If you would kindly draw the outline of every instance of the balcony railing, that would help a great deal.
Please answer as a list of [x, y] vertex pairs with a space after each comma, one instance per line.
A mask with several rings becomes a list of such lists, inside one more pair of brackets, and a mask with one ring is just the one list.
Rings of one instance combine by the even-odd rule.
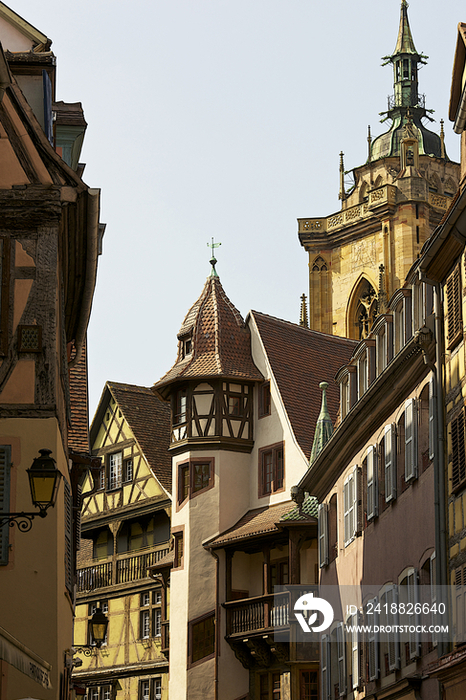
[[146, 553], [139, 555], [117, 560], [116, 565], [116, 583], [123, 583], [142, 579], [147, 577], [147, 569], [155, 564], [163, 558], [169, 552], [168, 548]]
[[108, 562], [77, 570], [77, 591], [80, 592], [90, 591], [108, 586], [112, 584], [112, 562]]
[[137, 555], [122, 557], [118, 557], [115, 569], [111, 561], [83, 568], [77, 570], [77, 592], [81, 593], [107, 587], [116, 584], [129, 582], [143, 579], [147, 577], [147, 569], [162, 559], [169, 551], [169, 547]]
[[273, 594], [232, 601], [224, 603], [227, 613], [227, 636], [257, 632], [272, 628], [277, 629], [288, 627], [290, 620], [290, 611], [293, 612], [295, 602], [301, 594], [312, 591], [317, 592], [317, 587], [309, 585], [300, 590], [295, 588], [291, 590]]

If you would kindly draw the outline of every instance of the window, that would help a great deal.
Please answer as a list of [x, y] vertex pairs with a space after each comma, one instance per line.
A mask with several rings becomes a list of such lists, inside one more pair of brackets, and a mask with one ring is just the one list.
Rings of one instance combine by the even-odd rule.
[[462, 325], [461, 280], [460, 265], [458, 264], [447, 279], [446, 288], [447, 314], [446, 313], [447, 339], [448, 349], [453, 348], [461, 339], [463, 330]]
[[350, 410], [350, 386], [349, 375], [346, 375], [340, 385], [341, 389], [341, 411], [342, 419], [346, 417]]
[[330, 635], [322, 635], [321, 640], [321, 676], [322, 696], [322, 700], [333, 700], [333, 696], [331, 693], [331, 654]]
[[116, 489], [121, 487], [122, 483], [122, 452], [112, 454], [108, 456], [108, 490]]
[[259, 700], [282, 700], [281, 683], [281, 674], [276, 672], [270, 673], [263, 673], [259, 675]]
[[359, 496], [358, 491], [358, 468], [355, 466], [345, 480], [343, 489], [344, 503], [344, 534], [345, 548], [355, 538], [359, 531], [359, 524], [358, 501]]
[[396, 498], [396, 429], [394, 424], [385, 426], [384, 435], [384, 465], [385, 487], [385, 501], [388, 502]]
[[[5, 512], [10, 512], [10, 478], [11, 456], [11, 446], [0, 446], [0, 513]], [[9, 526], [0, 527], [0, 565], [4, 565], [8, 564], [9, 552]]]
[[[163, 510], [159, 510], [152, 515], [142, 516], [138, 519], [123, 521], [117, 534], [117, 553], [120, 554], [131, 551], [137, 550], [166, 542], [170, 539], [170, 523], [168, 515]], [[110, 552], [113, 553], [113, 543]]]
[[174, 569], [183, 567], [184, 544], [183, 537], [183, 532], [178, 532], [174, 534]]
[[160, 637], [161, 633], [161, 590], [155, 590], [153, 591], [146, 591], [140, 594], [140, 616], [139, 639], [148, 639], [154, 637]]
[[463, 484], [466, 479], [465, 439], [465, 415], [463, 409], [457, 417], [451, 423], [451, 437], [452, 459], [452, 488], [455, 489]]
[[399, 588], [400, 598], [401, 602], [405, 604], [407, 612], [405, 618], [402, 622], [409, 627], [407, 649], [407, 663], [421, 655], [420, 635], [418, 629], [420, 622], [420, 616], [416, 608], [420, 602], [418, 583], [418, 572], [415, 568], [408, 570], [406, 575], [402, 580]]
[[317, 672], [313, 671], [301, 670], [299, 680], [300, 685], [299, 690], [299, 700], [318, 700], [318, 685]]
[[346, 648], [343, 623], [339, 622], [336, 627], [337, 654], [338, 666], [338, 680], [339, 696], [346, 695]]
[[152, 679], [144, 679], [139, 681], [139, 700], [161, 700], [162, 694], [162, 678], [154, 678]]
[[270, 415], [271, 413], [271, 405], [270, 382], [268, 381], [259, 386], [259, 418]]
[[375, 446], [369, 446], [367, 450], [366, 463], [367, 489], [367, 520], [369, 521], [378, 515], [378, 482], [377, 451]]
[[418, 438], [417, 425], [417, 408], [415, 399], [408, 399], [405, 404], [405, 464], [405, 481], [407, 482], [417, 478], [418, 468], [418, 449], [417, 442]]
[[184, 463], [178, 466], [178, 503], [181, 504], [188, 498], [198, 494], [207, 490], [214, 486], [214, 474], [213, 459], [209, 460], [193, 460]]
[[436, 399], [435, 395], [434, 386], [435, 379], [433, 375], [429, 382], [429, 411], [428, 415], [429, 427], [428, 431], [429, 443], [429, 460], [433, 461], [435, 454], [436, 430], [435, 416], [436, 418], [436, 407], [435, 403]]
[[105, 559], [113, 554], [113, 536], [109, 529], [106, 528], [99, 531], [95, 536], [93, 540], [93, 555], [94, 559]]
[[193, 622], [189, 623], [189, 648], [190, 665], [194, 664], [202, 660], [213, 656], [215, 649], [215, 618], [214, 613], [211, 613]]
[[358, 361], [358, 400], [362, 397], [367, 390], [368, 386], [368, 363], [367, 350], [360, 358]]
[[102, 686], [88, 687], [87, 692], [87, 700], [112, 700], [113, 696], [113, 690], [112, 685], [104, 685]]
[[377, 374], [381, 374], [387, 365], [388, 361], [387, 342], [387, 329], [385, 325], [383, 325], [376, 337], [376, 346], [377, 368]]
[[284, 457], [283, 442], [279, 444], [265, 448], [259, 450], [259, 467], [260, 473], [259, 496], [265, 496], [283, 490], [284, 486]]
[[176, 394], [176, 402], [174, 420], [174, 425], [186, 423], [187, 419], [187, 393], [185, 388], [179, 390]]
[[391, 632], [387, 635], [387, 640], [384, 644], [385, 672], [387, 676], [390, 672], [400, 668], [400, 648], [398, 611], [399, 607], [398, 602], [398, 592], [396, 586], [388, 585], [381, 596], [381, 626], [387, 626], [395, 630]]
[[123, 482], [127, 483], [132, 481], [133, 479], [133, 462], [132, 458], [128, 458], [130, 459], [125, 459], [123, 465]]
[[287, 559], [285, 560], [278, 561], [270, 564], [270, 578], [272, 587], [272, 591], [275, 586], [287, 585], [289, 582], [289, 564]]

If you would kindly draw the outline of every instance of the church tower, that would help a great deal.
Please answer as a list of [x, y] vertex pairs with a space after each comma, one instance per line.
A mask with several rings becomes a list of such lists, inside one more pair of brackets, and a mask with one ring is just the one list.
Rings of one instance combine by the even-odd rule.
[[309, 328], [316, 330], [357, 339], [365, 337], [377, 314], [403, 282], [414, 260], [418, 257], [424, 243], [444, 216], [457, 189], [459, 180], [459, 165], [449, 160], [445, 152], [442, 127], [440, 136], [426, 128], [424, 120], [432, 120], [425, 107], [425, 96], [418, 92], [418, 66], [427, 62], [426, 58], [416, 50], [408, 19], [406, 0], [402, 0], [399, 32], [394, 52], [384, 60], [393, 67], [394, 94], [388, 98], [388, 108], [384, 115], [392, 123], [387, 131], [373, 140], [369, 129], [367, 162], [353, 170], [354, 186], [345, 192], [343, 152], [340, 156], [340, 188], [341, 210], [325, 217], [298, 218], [300, 243], [309, 254]]

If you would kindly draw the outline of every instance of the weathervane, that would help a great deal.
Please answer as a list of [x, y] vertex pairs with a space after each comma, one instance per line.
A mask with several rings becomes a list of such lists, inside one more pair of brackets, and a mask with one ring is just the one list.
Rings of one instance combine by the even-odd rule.
[[220, 246], [221, 244], [220, 242], [216, 243], [214, 243], [214, 239], [212, 236], [212, 241], [211, 243], [207, 243], [207, 246], [211, 248], [211, 254], [212, 256], [209, 262], [212, 266], [211, 277], [218, 277], [215, 267], [217, 260], [214, 255], [214, 249]]

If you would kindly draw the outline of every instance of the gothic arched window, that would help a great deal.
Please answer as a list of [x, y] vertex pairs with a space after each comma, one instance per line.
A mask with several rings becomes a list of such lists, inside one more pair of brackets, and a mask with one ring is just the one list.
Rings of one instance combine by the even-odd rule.
[[310, 302], [309, 306], [310, 318], [310, 328], [321, 332], [332, 333], [332, 309], [331, 286], [331, 280], [329, 266], [322, 256], [318, 255], [314, 260], [310, 266]]
[[355, 339], [363, 339], [368, 336], [373, 323], [377, 315], [377, 294], [373, 286], [364, 276], [358, 283], [351, 296], [348, 306], [347, 320], [348, 328], [348, 336]]

